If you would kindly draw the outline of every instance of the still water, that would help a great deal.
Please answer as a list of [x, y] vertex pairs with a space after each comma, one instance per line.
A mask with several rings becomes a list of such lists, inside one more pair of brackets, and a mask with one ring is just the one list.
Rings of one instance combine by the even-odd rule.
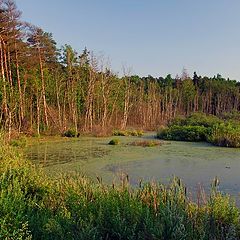
[[108, 142], [115, 137], [105, 138], [83, 137], [76, 139], [53, 138], [43, 142], [33, 143], [28, 149], [26, 153], [27, 157], [35, 163], [44, 167], [45, 171], [50, 175], [54, 175], [62, 173], [80, 172], [94, 179], [98, 176], [102, 177], [103, 181], [107, 183], [117, 182], [122, 173], [129, 175], [131, 184], [137, 185], [140, 180], [147, 181], [159, 181], [163, 183], [167, 183], [174, 176], [180, 177], [191, 191], [197, 189], [199, 185], [203, 186], [207, 191], [214, 177], [220, 178], [220, 190], [226, 193], [229, 193], [239, 199], [240, 187], [240, 149], [236, 149], [215, 147], [209, 144], [205, 143], [173, 142], [165, 142], [160, 146], [150, 147], [132, 146], [128, 144], [134, 141], [150, 140], [154, 138], [154, 134], [148, 134], [142, 138], [134, 137], [116, 137], [122, 144], [115, 146], [109, 146]]

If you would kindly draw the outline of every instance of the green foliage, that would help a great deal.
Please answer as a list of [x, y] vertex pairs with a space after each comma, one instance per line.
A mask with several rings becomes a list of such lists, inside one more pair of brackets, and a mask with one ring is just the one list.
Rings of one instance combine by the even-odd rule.
[[169, 125], [170, 126], [174, 125], [185, 126], [198, 126], [211, 127], [215, 125], [216, 124], [222, 123], [224, 121], [213, 115], [207, 115], [203, 113], [194, 113], [187, 117], [178, 117], [173, 120]]
[[180, 126], [174, 125], [170, 127], [169, 128], [160, 130], [157, 134], [157, 138], [168, 140], [185, 141], [205, 141], [206, 139], [207, 134], [209, 133], [210, 129], [203, 126]]
[[195, 94], [196, 96], [196, 90], [192, 80], [189, 78], [186, 79], [182, 81], [182, 87], [181, 85], [183, 96], [183, 100], [182, 98], [185, 108], [186, 112], [190, 111], [189, 110], [189, 103], [191, 103], [194, 99]]
[[215, 145], [223, 147], [236, 147], [234, 148], [240, 147], [240, 125], [238, 125], [230, 123], [221, 123], [223, 124], [218, 124], [213, 127], [212, 130], [212, 134], [208, 137], [208, 141], [214, 144]]
[[22, 148], [26, 147], [27, 143], [27, 141], [25, 137], [21, 137], [19, 138], [13, 139], [10, 141], [10, 145], [14, 147], [18, 147]]
[[150, 140], [152, 141], [135, 141], [129, 144], [129, 145], [134, 146], [148, 147], [152, 147], [161, 145], [161, 142], [160, 141], [156, 141]]
[[144, 132], [141, 130], [114, 130], [113, 132], [113, 136], [136, 136], [140, 137], [143, 136]]
[[240, 147], [240, 123], [236, 120], [238, 117], [238, 113], [225, 114], [225, 118], [229, 121], [225, 121], [216, 117], [217, 116], [209, 115], [210, 116], [200, 113], [194, 113], [188, 117], [184, 118], [183, 117], [177, 118], [172, 121], [167, 128], [160, 128], [157, 134], [157, 138], [169, 140], [186, 141], [207, 141], [215, 145], [223, 147]]
[[95, 183], [80, 175], [62, 176], [57, 179], [49, 179], [42, 173], [37, 171], [14, 150], [10, 147], [0, 145], [0, 152], [0, 225], [0, 239], [7, 239], [70, 239], [143, 239], [163, 239], [176, 240], [184, 239], [188, 240], [195, 239], [240, 239], [240, 211], [230, 199], [229, 196], [223, 196], [214, 185], [209, 199], [204, 199], [205, 204], [199, 205], [189, 200], [185, 186], [179, 179], [174, 178], [169, 185], [165, 186], [157, 183], [153, 184], [146, 184], [138, 188], [131, 188], [125, 178], [119, 186], [108, 186], [101, 183]]
[[120, 140], [118, 139], [114, 139], [110, 140], [108, 144], [111, 145], [119, 145], [120, 144]]
[[63, 133], [64, 138], [65, 137], [70, 137], [68, 138], [77, 137], [80, 135], [74, 130], [70, 129], [66, 131]]
[[226, 112], [222, 114], [221, 113], [221, 118], [223, 118], [225, 120], [236, 121], [240, 121], [240, 112], [238, 111], [232, 111], [230, 112]]

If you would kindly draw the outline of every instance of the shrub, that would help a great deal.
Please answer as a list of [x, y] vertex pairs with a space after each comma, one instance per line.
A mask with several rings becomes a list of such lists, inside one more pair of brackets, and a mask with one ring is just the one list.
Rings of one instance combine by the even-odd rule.
[[79, 137], [79, 133], [78, 133], [74, 130], [70, 129], [66, 131], [63, 133], [64, 138], [65, 137], [70, 137], [68, 138], [75, 137]]
[[207, 137], [207, 136], [210, 132], [210, 129], [203, 126], [178, 126], [174, 125], [170, 127], [169, 128], [160, 130], [157, 134], [157, 138], [168, 140], [185, 141], [205, 141]]
[[207, 141], [215, 145], [223, 147], [240, 147], [240, 125], [238, 120], [235, 120], [238, 118], [239, 114], [236, 113], [226, 114], [225, 117], [229, 121], [225, 122], [215, 116], [202, 114], [203, 113], [195, 113], [185, 118], [177, 118], [171, 122], [167, 128], [161, 127], [157, 133], [157, 138], [169, 140], [186, 141]]
[[198, 126], [211, 127], [215, 125], [215, 124], [219, 124], [223, 122], [223, 120], [222, 120], [217, 117], [213, 115], [207, 115], [203, 113], [194, 113], [189, 116], [185, 118], [183, 117], [178, 117], [173, 120], [169, 125], [170, 126], [175, 126], [173, 125], [182, 126]]
[[111, 145], [119, 145], [120, 143], [121, 142], [117, 139], [114, 139], [110, 140], [108, 144]]
[[127, 132], [129, 137], [130, 136], [136, 136], [140, 137], [143, 136], [144, 132], [141, 130], [128, 130]]
[[114, 130], [113, 132], [113, 136], [128, 136], [127, 133], [127, 131], [121, 130]]

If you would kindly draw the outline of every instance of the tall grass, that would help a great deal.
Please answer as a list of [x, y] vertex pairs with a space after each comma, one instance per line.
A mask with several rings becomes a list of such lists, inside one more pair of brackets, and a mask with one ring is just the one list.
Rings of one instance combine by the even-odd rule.
[[240, 239], [240, 233], [239, 210], [228, 196], [222, 195], [217, 189], [217, 183], [213, 184], [212, 192], [208, 198], [200, 198], [195, 202], [188, 197], [187, 190], [181, 180], [174, 178], [168, 186], [157, 183], [140, 184], [139, 188], [132, 188], [128, 183], [128, 179], [123, 179], [121, 184], [108, 186], [99, 181], [94, 182], [83, 176], [77, 174], [70, 176], [64, 175], [54, 179], [50, 179], [28, 162], [18, 153], [12, 147], [1, 145], [0, 150], [0, 239], [86, 239], [175, 239]]
[[240, 125], [229, 123], [225, 124], [220, 124], [216, 125], [212, 128], [212, 132], [210, 136], [208, 137], [208, 141], [209, 141], [215, 145], [220, 146], [233, 147], [238, 148], [236, 147], [240, 147]]

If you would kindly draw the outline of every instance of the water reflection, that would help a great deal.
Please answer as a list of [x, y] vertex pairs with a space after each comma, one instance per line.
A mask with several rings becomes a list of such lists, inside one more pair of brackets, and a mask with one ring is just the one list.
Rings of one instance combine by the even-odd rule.
[[[128, 145], [131, 142], [136, 141], [140, 138], [128, 137], [118, 137], [122, 143], [118, 146], [110, 146], [107, 144], [111, 138], [91, 138], [83, 137], [76, 141], [65, 141], [42, 143], [31, 146], [28, 150], [27, 155], [33, 162], [44, 166], [48, 173], [53, 174], [63, 172], [79, 171], [94, 178], [101, 176], [104, 182], [109, 183], [118, 178], [120, 173], [124, 172], [129, 175], [130, 180], [133, 185], [138, 184], [139, 180], [148, 181], [154, 180], [166, 183], [174, 176], [180, 177], [186, 184], [190, 190], [196, 190], [199, 184], [208, 189], [213, 178], [217, 176], [220, 180], [220, 186], [222, 191], [237, 196], [240, 191], [240, 149], [221, 148], [215, 147], [205, 143], [195, 143], [173, 142], [154, 147], [145, 148]], [[153, 136], [147, 136], [148, 139], [153, 138]]]

